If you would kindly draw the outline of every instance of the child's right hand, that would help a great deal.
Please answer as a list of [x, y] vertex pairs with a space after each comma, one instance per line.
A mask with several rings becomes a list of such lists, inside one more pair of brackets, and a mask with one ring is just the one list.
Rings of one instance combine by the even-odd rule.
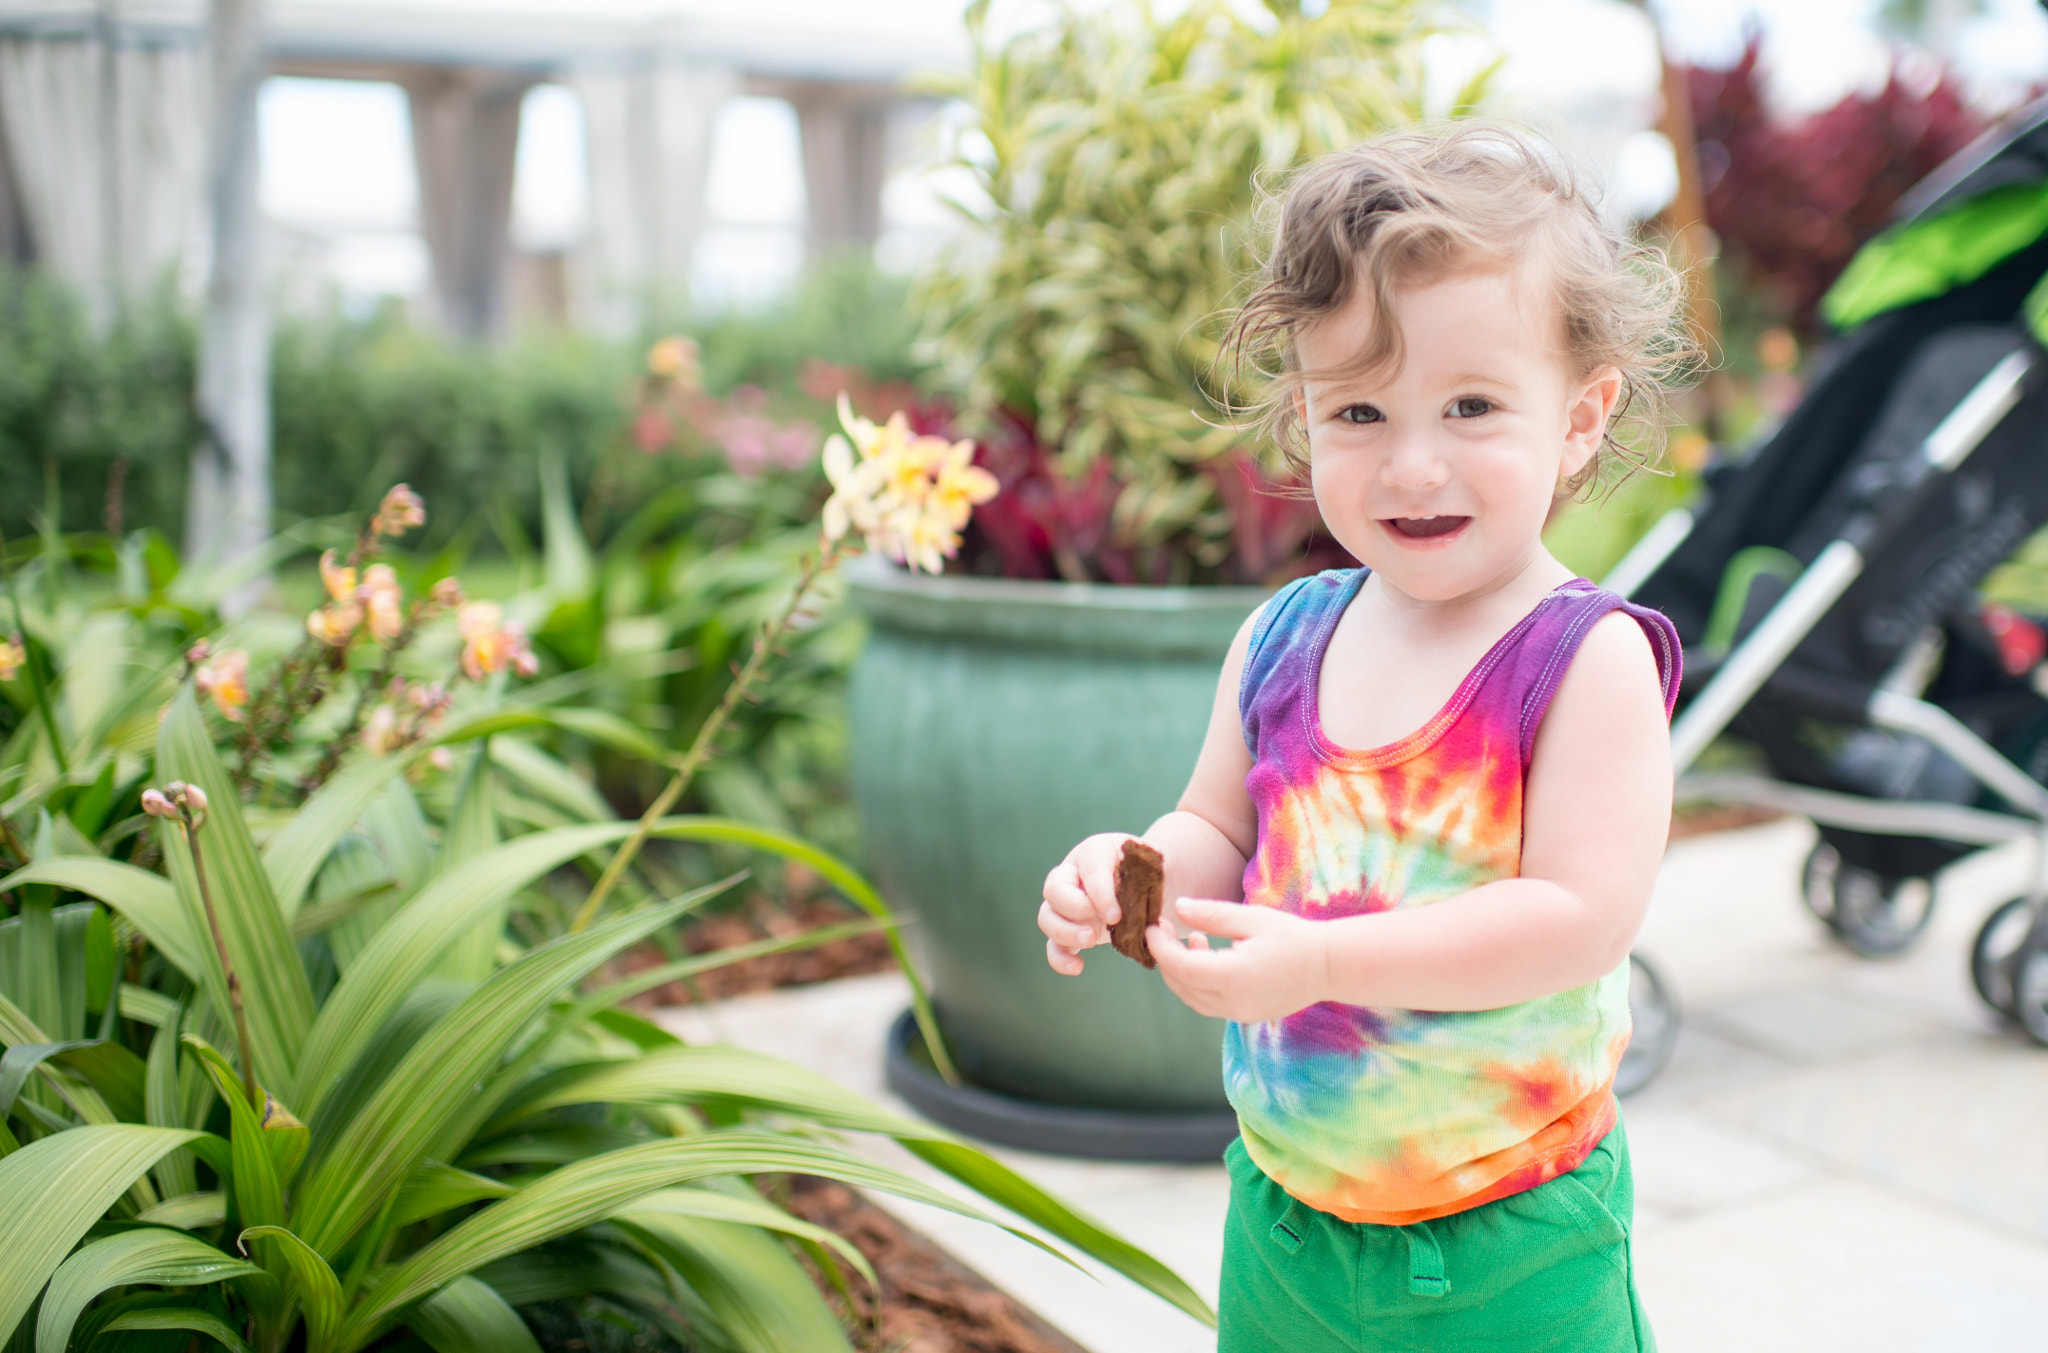
[[1128, 832], [1094, 834], [1076, 845], [1048, 875], [1043, 886], [1043, 901], [1038, 917], [1039, 928], [1047, 937], [1047, 960], [1052, 969], [1065, 975], [1077, 975], [1084, 970], [1080, 950], [1109, 942], [1109, 927], [1119, 916], [1113, 873], [1125, 841], [1133, 838]]

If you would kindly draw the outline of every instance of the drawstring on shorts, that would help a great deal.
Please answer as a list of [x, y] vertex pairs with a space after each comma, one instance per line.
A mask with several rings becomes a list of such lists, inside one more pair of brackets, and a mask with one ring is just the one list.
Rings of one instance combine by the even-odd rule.
[[1426, 1298], [1441, 1298], [1451, 1291], [1441, 1250], [1427, 1222], [1418, 1222], [1401, 1228], [1409, 1248], [1409, 1272], [1408, 1289], [1411, 1295]]

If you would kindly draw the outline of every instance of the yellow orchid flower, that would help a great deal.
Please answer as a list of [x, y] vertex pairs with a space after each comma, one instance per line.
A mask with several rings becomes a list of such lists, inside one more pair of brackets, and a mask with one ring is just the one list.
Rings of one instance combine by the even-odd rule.
[[975, 506], [994, 497], [1000, 487], [992, 474], [973, 464], [974, 442], [911, 433], [907, 415], [899, 410], [881, 426], [854, 413], [848, 396], [842, 391], [837, 405], [843, 432], [826, 440], [822, 464], [834, 491], [823, 508], [824, 539], [833, 543], [858, 530], [870, 547], [908, 566], [937, 574], [960, 546], [960, 532], [968, 524]]
[[955, 531], [963, 530], [971, 518], [974, 507], [995, 498], [1000, 486], [994, 475], [972, 463], [975, 443], [964, 439], [944, 447], [935, 469], [931, 499], [936, 509], [943, 511], [950, 528]]

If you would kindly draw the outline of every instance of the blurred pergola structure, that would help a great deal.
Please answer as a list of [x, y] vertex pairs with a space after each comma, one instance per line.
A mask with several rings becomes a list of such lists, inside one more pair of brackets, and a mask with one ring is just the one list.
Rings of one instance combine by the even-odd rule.
[[[713, 120], [720, 104], [740, 93], [787, 98], [799, 117], [809, 205], [807, 240], [814, 252], [873, 243], [878, 232], [890, 110], [906, 98], [906, 76], [964, 62], [965, 36], [951, 6], [913, 1], [857, 10], [819, 0], [267, 0], [263, 21], [271, 74], [390, 81], [410, 99], [422, 229], [432, 264], [432, 298], [438, 320], [454, 335], [479, 340], [501, 332], [507, 320], [513, 175], [523, 95], [537, 83], [556, 80], [576, 90], [584, 110], [591, 195], [591, 235], [568, 268], [569, 309], [579, 324], [628, 333], [683, 284], [704, 219]], [[0, 0], [0, 254], [36, 262], [101, 300], [147, 285], [205, 241], [207, 97], [205, 0]]]

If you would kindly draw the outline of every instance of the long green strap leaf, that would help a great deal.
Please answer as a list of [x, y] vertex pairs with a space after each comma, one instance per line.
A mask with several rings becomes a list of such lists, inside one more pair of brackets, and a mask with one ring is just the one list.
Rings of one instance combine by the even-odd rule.
[[400, 1190], [387, 1224], [394, 1230], [474, 1202], [510, 1196], [516, 1189], [507, 1183], [443, 1164], [428, 1162], [417, 1169]]
[[[256, 1078], [271, 1086], [292, 1087], [301, 1047], [314, 1021], [315, 1005], [308, 977], [243, 817], [238, 789], [221, 764], [187, 682], [173, 702], [158, 735], [157, 768], [160, 775], [198, 785], [208, 795], [209, 812], [198, 838], [223, 942], [239, 977], [253, 1045]], [[182, 828], [164, 821], [159, 831], [168, 872], [177, 885], [194, 935], [208, 935], [208, 925]], [[230, 1009], [225, 976], [210, 942], [203, 947], [203, 983], [216, 1009], [225, 1015]]]
[[[322, 1008], [301, 1054], [300, 1080], [290, 1097], [309, 1121], [318, 1115], [327, 1092], [448, 947], [497, 904], [554, 868], [631, 834], [636, 824], [618, 822], [547, 830], [519, 838], [475, 857], [457, 874], [441, 876], [418, 891], [353, 961]], [[737, 845], [799, 861], [817, 871], [860, 908], [877, 917], [895, 919], [877, 892], [845, 863], [799, 839], [722, 818], [678, 817], [663, 819], [652, 832], [656, 837]], [[943, 1048], [928, 1001], [894, 929], [889, 939], [912, 982], [914, 1004], [928, 1047]]]
[[420, 889], [353, 960], [323, 1006], [302, 1051], [300, 1081], [292, 1097], [309, 1121], [319, 1114], [322, 1103], [344, 1069], [355, 1060], [447, 948], [485, 912], [556, 867], [629, 833], [630, 825], [617, 823], [536, 833], [515, 840], [472, 859], [462, 873], [439, 877]]
[[294, 920], [319, 870], [336, 846], [410, 761], [406, 756], [360, 756], [343, 769], [302, 803], [264, 849], [262, 862], [272, 884], [279, 912], [288, 924]]
[[881, 1108], [832, 1081], [779, 1058], [726, 1044], [656, 1049], [623, 1061], [564, 1068], [533, 1083], [519, 1109], [523, 1115], [579, 1103], [724, 1103], [789, 1114], [830, 1127], [890, 1135], [937, 1168], [1205, 1322], [1214, 1323], [1213, 1311], [1185, 1281], [1155, 1258], [984, 1153], [926, 1125]]
[[[158, 1127], [186, 1127], [179, 1071], [180, 1028], [184, 1017], [184, 1006], [173, 1003], [151, 1042], [145, 1067], [143, 1120]], [[179, 1151], [167, 1154], [155, 1168], [154, 1175], [160, 1191], [168, 1200], [197, 1190], [196, 1175], [189, 1152]]]
[[[83, 1079], [60, 1070], [49, 1055], [32, 1057], [35, 1068], [85, 1123], [101, 1125], [113, 1124], [119, 1120], [97, 1090]], [[0, 995], [0, 1043], [10, 1047], [55, 1044], [52, 1040], [27, 1016], [4, 997]], [[22, 1107], [33, 1112], [41, 1107], [25, 1101]]]
[[[341, 1353], [351, 1353], [372, 1337], [383, 1320], [464, 1273], [628, 1209], [635, 1200], [662, 1189], [722, 1175], [792, 1172], [817, 1174], [861, 1187], [875, 1187], [997, 1225], [995, 1219], [951, 1196], [888, 1167], [858, 1157], [827, 1143], [765, 1133], [717, 1132], [619, 1150], [557, 1169], [512, 1197], [484, 1208], [386, 1272], [355, 1314]], [[1025, 1231], [1004, 1228], [1057, 1256], [1059, 1252]]]
[[19, 1043], [9, 1047], [0, 1056], [0, 1121], [12, 1111], [16, 1099], [31, 1074], [46, 1061], [67, 1050], [89, 1046], [88, 1041], [52, 1043]]
[[[182, 1042], [198, 1057], [219, 1094], [229, 1107], [231, 1120], [232, 1193], [236, 1213], [245, 1227], [280, 1226], [286, 1219], [283, 1191], [272, 1153], [265, 1144], [261, 1120], [237, 1074], [222, 1055], [196, 1035], [185, 1034]], [[267, 1270], [284, 1277], [267, 1254], [258, 1254]]]
[[166, 1152], [205, 1135], [199, 1132], [124, 1124], [79, 1127], [36, 1141], [0, 1159], [0, 1216], [9, 1219], [6, 1262], [0, 1265], [0, 1331], [11, 1331], [79, 1238]]
[[549, 707], [521, 705], [479, 716], [448, 729], [435, 740], [439, 744], [448, 745], [510, 732], [528, 732], [542, 728], [556, 728], [581, 736], [618, 752], [665, 766], [674, 755], [673, 750], [647, 736], [643, 731], [614, 713], [587, 707]]
[[616, 1220], [638, 1224], [652, 1217], [678, 1216], [733, 1223], [782, 1233], [832, 1249], [871, 1285], [879, 1291], [878, 1279], [865, 1255], [848, 1240], [829, 1229], [798, 1219], [749, 1189], [731, 1192], [706, 1187], [681, 1187], [662, 1190], [635, 1201], [630, 1208], [618, 1214]]
[[173, 884], [157, 874], [115, 861], [87, 856], [54, 856], [34, 862], [0, 880], [0, 892], [35, 883], [67, 889], [95, 898], [126, 917], [154, 948], [190, 979], [198, 981], [204, 966], [204, 952]]
[[677, 1272], [708, 1306], [721, 1326], [721, 1333], [743, 1353], [781, 1353], [801, 1349], [808, 1353], [852, 1353], [843, 1330], [804, 1269], [772, 1237], [752, 1227], [677, 1215], [641, 1215], [628, 1228]]
[[465, 1275], [454, 1280], [414, 1309], [405, 1319], [412, 1331], [438, 1353], [541, 1353], [537, 1341], [519, 1315], [497, 1292], [476, 1277]]
[[296, 1297], [307, 1321], [308, 1353], [331, 1353], [341, 1328], [343, 1300], [339, 1279], [325, 1260], [292, 1231], [282, 1226], [265, 1224], [246, 1228], [239, 1237], [245, 1245], [251, 1238], [267, 1243], [283, 1263], [289, 1292]]
[[82, 1247], [58, 1268], [45, 1294], [37, 1324], [36, 1353], [65, 1353], [78, 1317], [99, 1294], [111, 1288], [141, 1283], [168, 1286], [194, 1286], [259, 1274], [256, 1266], [232, 1257], [180, 1231], [151, 1228], [111, 1235]]
[[226, 1216], [225, 1194], [217, 1191], [195, 1191], [168, 1198], [157, 1206], [137, 1215], [137, 1220], [192, 1231], [205, 1229], [223, 1224]]
[[624, 948], [671, 922], [699, 899], [692, 895], [579, 935], [565, 935], [526, 954], [482, 985], [423, 1037], [324, 1149], [296, 1199], [297, 1230], [317, 1249], [330, 1256], [376, 1215], [384, 1203], [425, 1160], [457, 1151], [496, 1107], [483, 1092], [521, 1031], [548, 1007], [557, 993]]
[[900, 921], [871, 883], [844, 861], [801, 838], [727, 818], [709, 817], [664, 818], [652, 834], [665, 839], [731, 844], [796, 861], [814, 870], [869, 916], [892, 922], [888, 935], [889, 944], [911, 988], [913, 1015], [938, 1070], [948, 1082], [959, 1079], [946, 1048], [925, 988], [895, 922]]
[[187, 1330], [214, 1339], [230, 1353], [251, 1353], [247, 1345], [236, 1330], [218, 1317], [202, 1309], [182, 1308], [156, 1308], [124, 1314], [106, 1324], [103, 1332], [173, 1330]]

